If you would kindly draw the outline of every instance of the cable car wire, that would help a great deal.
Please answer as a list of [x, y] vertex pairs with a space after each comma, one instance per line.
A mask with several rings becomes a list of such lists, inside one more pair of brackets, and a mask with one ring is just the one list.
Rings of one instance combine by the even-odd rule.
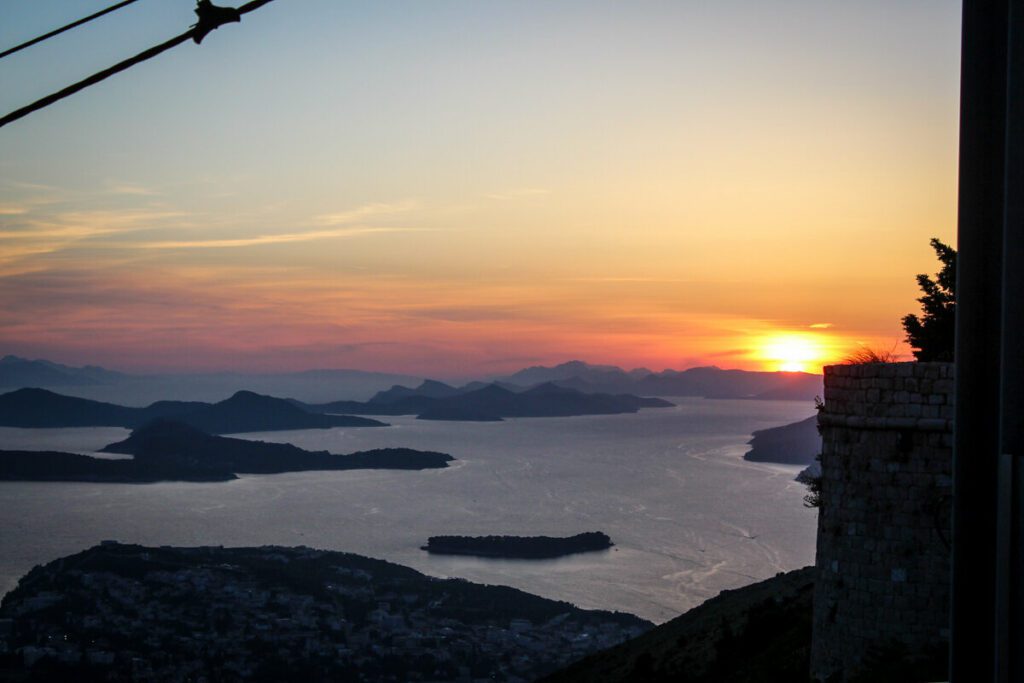
[[263, 6], [274, 0], [253, 0], [237, 8], [224, 8], [214, 7], [213, 10], [231, 10], [225, 13], [211, 13], [207, 10], [200, 11], [204, 6], [211, 7], [209, 0], [199, 0], [197, 11], [200, 20], [186, 32], [148, 49], [134, 56], [14, 111], [0, 118], [0, 128], [8, 124], [80, 91], [130, 67], [154, 57], [190, 39], [198, 44], [206, 34], [223, 24], [239, 20], [240, 16]]
[[136, 2], [138, 0], [124, 0], [88, 16], [71, 23], [1, 52], [0, 53], [0, 59], [4, 58], [21, 50], [51, 38], [71, 29], [89, 22], [102, 16]]

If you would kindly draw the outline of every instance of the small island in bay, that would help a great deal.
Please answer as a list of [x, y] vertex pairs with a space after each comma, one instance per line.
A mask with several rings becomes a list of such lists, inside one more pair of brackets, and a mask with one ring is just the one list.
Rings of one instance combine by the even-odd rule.
[[595, 551], [608, 549], [614, 545], [608, 535], [602, 532], [587, 532], [568, 537], [534, 536], [530, 537], [510, 536], [485, 536], [481, 537], [459, 536], [432, 536], [422, 549], [434, 554], [465, 555], [482, 557], [516, 559], [550, 559], [578, 553]]

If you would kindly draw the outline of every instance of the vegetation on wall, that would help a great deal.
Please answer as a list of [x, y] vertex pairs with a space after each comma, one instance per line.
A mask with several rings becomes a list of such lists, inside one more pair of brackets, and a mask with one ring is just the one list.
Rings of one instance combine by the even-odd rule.
[[902, 320], [907, 342], [912, 346], [915, 358], [919, 361], [941, 361], [952, 362], [954, 358], [956, 285], [956, 250], [933, 237], [930, 242], [942, 266], [935, 279], [925, 274], [917, 274], [917, 282], [923, 294], [918, 300], [922, 307], [922, 315], [908, 314]]

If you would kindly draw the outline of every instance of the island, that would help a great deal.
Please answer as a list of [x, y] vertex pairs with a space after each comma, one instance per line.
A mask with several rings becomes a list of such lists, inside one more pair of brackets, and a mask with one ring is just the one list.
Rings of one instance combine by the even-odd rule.
[[0, 481], [79, 482], [104, 483], [153, 483], [165, 481], [200, 482], [223, 482], [238, 479], [236, 475], [228, 470], [204, 466], [199, 463], [171, 459], [163, 460], [139, 458], [121, 459], [106, 459], [71, 453], [50, 451], [0, 451]]
[[237, 478], [236, 474], [267, 474], [319, 470], [385, 469], [414, 470], [445, 468], [455, 458], [443, 453], [402, 448], [377, 449], [342, 455], [321, 451], [307, 451], [290, 444], [271, 443], [210, 435], [188, 424], [169, 420], [157, 420], [137, 429], [125, 440], [105, 446], [100, 452], [133, 455], [128, 459], [109, 459], [59, 452], [0, 451], [0, 481], [76, 481], [122, 483], [149, 483], [157, 481], [229, 481]]
[[550, 559], [578, 553], [595, 551], [608, 549], [614, 545], [607, 534], [600, 532], [586, 532], [568, 537], [558, 537], [536, 536], [531, 537], [509, 536], [485, 536], [481, 537], [459, 536], [432, 536], [422, 549], [434, 554], [461, 555], [494, 558], [519, 559]]
[[239, 391], [230, 397], [217, 403], [173, 401], [158, 401], [141, 409], [64, 395], [38, 388], [25, 388], [0, 395], [0, 426], [27, 428], [43, 428], [99, 426], [138, 427], [155, 419], [166, 418], [186, 423], [213, 434], [349, 427], [384, 427], [386, 423], [369, 418], [334, 414], [313, 414], [290, 401], [247, 391]]
[[587, 655], [637, 636], [653, 627], [649, 622], [625, 613], [583, 609], [507, 587], [482, 585], [459, 579], [432, 578], [404, 566], [353, 554], [301, 547], [149, 547], [107, 542], [30, 570], [0, 604], [0, 680], [105, 681], [149, 680], [283, 681], [535, 680]]
[[359, 415], [414, 415], [423, 420], [477, 421], [499, 421], [505, 418], [545, 417], [567, 417], [589, 415], [607, 415], [635, 413], [644, 408], [667, 408], [675, 406], [667, 400], [624, 394], [589, 393], [547, 382], [524, 390], [500, 383], [485, 384], [473, 383], [457, 389], [439, 382], [426, 381], [416, 390], [398, 385], [379, 393], [366, 402], [340, 401], [322, 404], [307, 404], [293, 400], [294, 404], [310, 412], [330, 414], [342, 412]]

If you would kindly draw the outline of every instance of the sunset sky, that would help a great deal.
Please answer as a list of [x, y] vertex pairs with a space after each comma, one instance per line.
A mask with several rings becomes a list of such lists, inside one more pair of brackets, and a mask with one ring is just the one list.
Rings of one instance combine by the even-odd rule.
[[[917, 309], [914, 274], [938, 269], [928, 239], [955, 237], [960, 5], [950, 0], [771, 1], [421, 0], [278, 0], [230, 25], [0, 129], [0, 352], [133, 371], [358, 368], [453, 378], [575, 359], [657, 369], [710, 364], [751, 369], [817, 369], [865, 345], [906, 354], [899, 318]], [[1, 115], [187, 29], [194, 20], [192, 0], [143, 0], [86, 26], [0, 61]], [[37, 0], [0, 4], [0, 50], [112, 4], [113, 0]]]

